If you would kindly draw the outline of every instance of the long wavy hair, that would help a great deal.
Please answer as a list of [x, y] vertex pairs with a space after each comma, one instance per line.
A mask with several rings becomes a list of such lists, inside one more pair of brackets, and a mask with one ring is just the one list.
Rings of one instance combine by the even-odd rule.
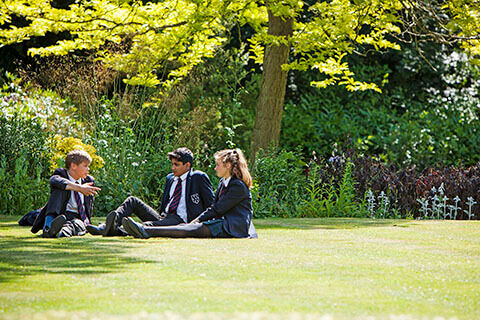
[[249, 172], [246, 160], [244, 155], [242, 151], [238, 149], [228, 149], [217, 151], [214, 155], [216, 160], [220, 159], [225, 166], [226, 162], [231, 164], [230, 175], [238, 178], [242, 180], [249, 189], [251, 188], [252, 184], [252, 178]]

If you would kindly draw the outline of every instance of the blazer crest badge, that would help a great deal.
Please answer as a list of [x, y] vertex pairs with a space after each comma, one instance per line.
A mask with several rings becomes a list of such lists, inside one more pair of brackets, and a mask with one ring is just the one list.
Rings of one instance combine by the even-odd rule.
[[191, 195], [191, 199], [194, 204], [199, 204], [200, 200], [200, 197], [198, 193], [193, 194]]

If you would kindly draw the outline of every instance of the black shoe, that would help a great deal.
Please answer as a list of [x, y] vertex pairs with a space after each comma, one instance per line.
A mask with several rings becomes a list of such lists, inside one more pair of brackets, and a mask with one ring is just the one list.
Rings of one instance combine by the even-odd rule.
[[117, 228], [117, 236], [120, 236], [125, 237], [129, 235], [127, 231], [125, 230], [123, 226], [121, 226]]
[[134, 231], [130, 229], [130, 226], [128, 225], [127, 224], [124, 220], [128, 219], [126, 217], [122, 219], [122, 228], [126, 233], [127, 235], [134, 236]]
[[128, 233], [136, 238], [140, 238], [147, 239], [150, 237], [143, 226], [143, 225], [136, 223], [132, 218], [128, 217], [124, 217], [122, 220], [122, 225], [123, 227]]
[[105, 230], [106, 225], [102, 223], [103, 224], [101, 224], [97, 226], [91, 224], [87, 224], [86, 226], [86, 230], [92, 235], [96, 236], [103, 235]]
[[55, 238], [60, 231], [67, 220], [65, 215], [60, 215], [53, 219], [49, 229], [44, 229], [42, 236], [42, 237], [47, 238]]
[[114, 210], [107, 215], [105, 223], [105, 228], [103, 234], [103, 236], [117, 236], [117, 223], [116, 225], [117, 218], [117, 214]]

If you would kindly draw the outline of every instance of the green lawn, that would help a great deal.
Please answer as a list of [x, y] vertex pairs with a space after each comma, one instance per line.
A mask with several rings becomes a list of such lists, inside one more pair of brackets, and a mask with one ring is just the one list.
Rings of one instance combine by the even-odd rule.
[[255, 240], [197, 239], [159, 239], [107, 238], [88, 236], [66, 239], [44, 239], [15, 223], [20, 217], [0, 216], [0, 319], [91, 319], [151, 319], [156, 318], [179, 319], [430, 319], [437, 318], [480, 319], [480, 222], [466, 221], [425, 221], [346, 219], [268, 219], [255, 221], [260, 238]]

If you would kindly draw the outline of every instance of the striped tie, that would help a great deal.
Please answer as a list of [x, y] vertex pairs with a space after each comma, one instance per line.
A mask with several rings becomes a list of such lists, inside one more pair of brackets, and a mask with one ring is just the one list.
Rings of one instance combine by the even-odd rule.
[[89, 220], [86, 214], [85, 209], [83, 205], [82, 201], [78, 192], [74, 191], [74, 197], [77, 204], [78, 212], [82, 220], [85, 224], [85, 225], [89, 223]]
[[218, 195], [218, 199], [220, 199], [224, 194], [226, 190], [226, 188], [223, 183], [221, 185], [221, 189]]
[[179, 178], [173, 194], [171, 198], [170, 205], [169, 204], [168, 214], [175, 214], [177, 210], [180, 201], [182, 190], [182, 180]]

